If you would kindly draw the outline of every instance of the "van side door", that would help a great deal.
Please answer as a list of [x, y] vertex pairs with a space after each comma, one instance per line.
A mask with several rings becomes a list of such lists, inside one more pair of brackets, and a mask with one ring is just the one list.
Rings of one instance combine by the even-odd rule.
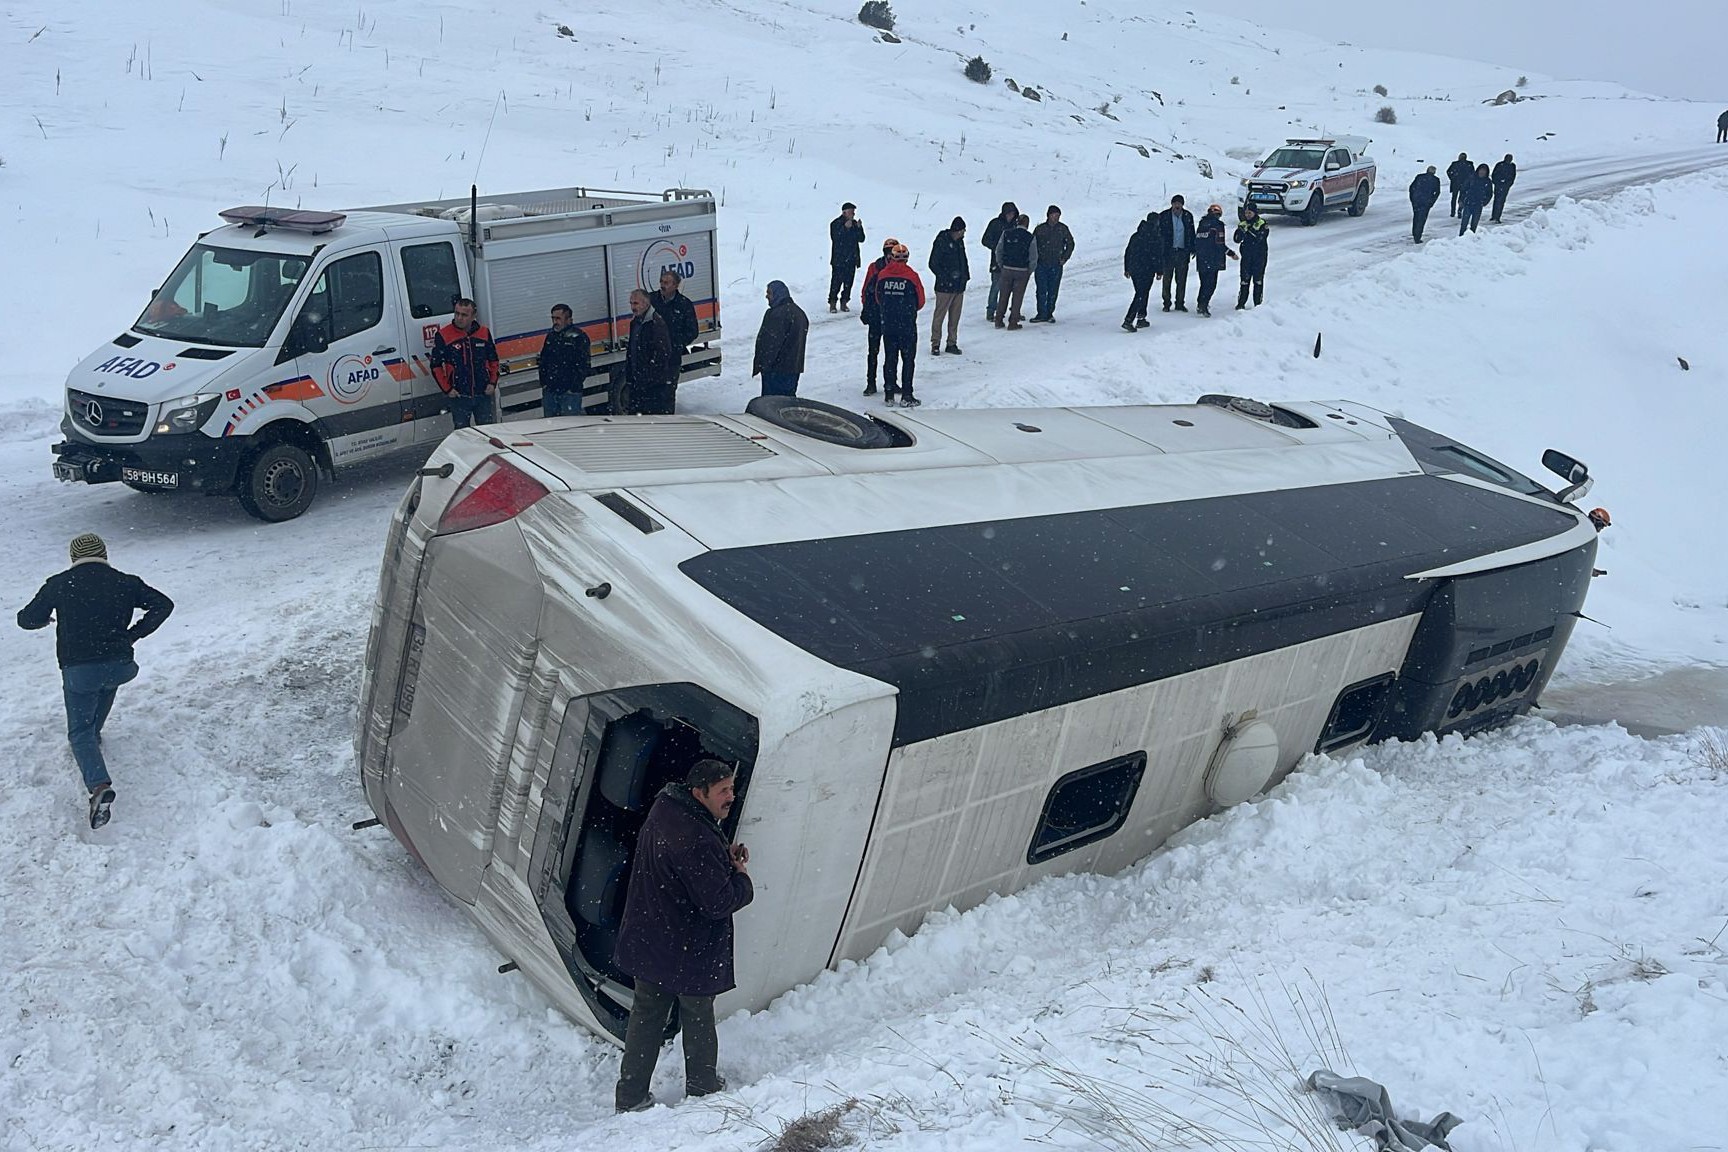
[[445, 411], [445, 396], [430, 373], [430, 355], [438, 330], [453, 319], [453, 300], [470, 294], [465, 282], [464, 262], [459, 259], [453, 239], [394, 242], [392, 246], [408, 312], [406, 321], [408, 346], [402, 347], [406, 371], [401, 381], [402, 419], [410, 424], [413, 441], [440, 440], [452, 430], [452, 423]]
[[312, 415], [335, 465], [382, 453], [399, 445], [400, 405], [385, 360], [399, 353], [400, 331], [398, 295], [384, 276], [384, 253], [379, 249], [367, 249], [336, 256], [316, 272], [311, 288], [289, 328], [281, 356], [294, 359], [297, 376], [270, 386], [274, 398], [299, 400]]

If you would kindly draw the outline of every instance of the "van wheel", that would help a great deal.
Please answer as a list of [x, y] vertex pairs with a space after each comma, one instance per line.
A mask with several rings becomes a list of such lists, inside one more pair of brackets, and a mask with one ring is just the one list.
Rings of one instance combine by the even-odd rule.
[[1324, 209], [1324, 198], [1319, 192], [1315, 191], [1301, 217], [1302, 223], [1306, 226], [1312, 226], [1317, 224]]
[[831, 404], [793, 396], [758, 396], [747, 404], [746, 413], [757, 417], [772, 425], [816, 440], [855, 448], [872, 449], [889, 447], [893, 443], [889, 433], [871, 419]]
[[1360, 185], [1352, 202], [1347, 210], [1347, 214], [1352, 217], [1361, 217], [1367, 209], [1370, 195], [1368, 187], [1365, 183]]
[[237, 494], [239, 501], [248, 513], [267, 522], [282, 522], [299, 516], [310, 506], [317, 492], [319, 478], [316, 464], [308, 453], [292, 443], [278, 442], [258, 451], [244, 467], [238, 483]]

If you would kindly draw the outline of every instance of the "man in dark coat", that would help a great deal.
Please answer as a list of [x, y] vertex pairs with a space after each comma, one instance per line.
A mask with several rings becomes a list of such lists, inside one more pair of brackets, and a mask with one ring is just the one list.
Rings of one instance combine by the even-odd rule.
[[1255, 207], [1251, 204], [1244, 206], [1241, 220], [1233, 235], [1240, 251], [1240, 282], [1237, 310], [1246, 309], [1251, 291], [1256, 308], [1262, 303], [1264, 280], [1268, 259], [1268, 228]]
[[1054, 311], [1059, 294], [1064, 265], [1073, 254], [1075, 246], [1071, 231], [1061, 220], [1061, 209], [1054, 204], [1047, 208], [1046, 220], [1035, 228], [1036, 261], [1034, 272], [1036, 311], [1030, 322], [1039, 323], [1054, 323]]
[[1012, 202], [1004, 202], [1000, 214], [986, 225], [981, 240], [982, 244], [990, 253], [989, 267], [990, 285], [987, 301], [987, 321], [993, 322], [998, 319], [1001, 271], [996, 258], [996, 248], [1004, 232], [1014, 226], [1019, 217], [1017, 206]]
[[650, 299], [655, 311], [666, 322], [673, 347], [680, 357], [695, 343], [699, 330], [695, 307], [692, 301], [681, 292], [682, 275], [671, 269], [665, 269], [659, 277], [659, 291]]
[[869, 288], [874, 306], [878, 313], [886, 356], [883, 365], [883, 397], [886, 404], [894, 404], [898, 394], [900, 406], [909, 408], [918, 407], [921, 403], [914, 394], [915, 357], [918, 335], [917, 315], [926, 302], [922, 280], [908, 264], [909, 251], [904, 244], [897, 244], [888, 255], [888, 262], [871, 280]]
[[1188, 268], [1193, 253], [1196, 224], [1193, 216], [1185, 207], [1185, 198], [1179, 194], [1172, 197], [1169, 208], [1159, 214], [1158, 238], [1162, 255], [1161, 266], [1163, 312], [1172, 311], [1172, 282], [1175, 286], [1174, 308], [1178, 311], [1186, 312], [1185, 296]]
[[1454, 217], [1458, 215], [1462, 193], [1467, 183], [1474, 177], [1474, 165], [1468, 160], [1467, 153], [1461, 152], [1456, 160], [1446, 170], [1451, 196], [1450, 216]]
[[1436, 167], [1430, 164], [1424, 173], [1417, 174], [1409, 187], [1409, 196], [1413, 211], [1413, 242], [1423, 243], [1423, 233], [1428, 215], [1441, 194], [1441, 186]]
[[793, 300], [786, 285], [776, 279], [768, 284], [766, 294], [769, 306], [763, 317], [756, 340], [752, 374], [762, 377], [762, 395], [796, 396], [799, 378], [804, 368], [805, 351], [809, 322], [806, 314]]
[[[964, 247], [965, 220], [957, 215], [947, 230], [938, 233], [933, 243], [929, 263], [930, 271], [933, 279], [934, 303], [930, 336], [932, 355], [962, 353], [957, 344], [957, 334], [966, 286], [970, 278], [969, 263]], [[947, 327], [946, 347], [941, 344], [941, 330], [945, 319]]]
[[829, 311], [849, 310], [849, 301], [856, 272], [861, 262], [860, 246], [866, 237], [862, 222], [855, 217], [856, 205], [850, 202], [842, 204], [841, 214], [830, 223], [831, 254], [831, 278], [828, 295]]
[[654, 310], [647, 292], [638, 288], [632, 292], [629, 299], [632, 314], [625, 364], [625, 385], [622, 397], [614, 399], [614, 414], [643, 415], [673, 414], [680, 367], [666, 323]]
[[551, 328], [545, 337], [538, 359], [538, 374], [542, 392], [542, 407], [544, 416], [582, 415], [582, 386], [591, 369], [591, 347], [587, 334], [572, 323], [573, 315], [570, 305], [559, 303], [550, 310]]
[[107, 824], [115, 794], [103, 755], [100, 738], [119, 686], [135, 679], [139, 670], [134, 660], [133, 644], [157, 630], [173, 610], [172, 600], [137, 577], [109, 567], [105, 542], [94, 533], [84, 533], [70, 540], [70, 568], [47, 579], [30, 603], [17, 613], [18, 626], [27, 630], [43, 629], [53, 620], [67, 716], [68, 739], [88, 793], [90, 827], [95, 830]]
[[1717, 122], [1718, 132], [1717, 143], [1723, 143], [1728, 142], [1728, 111], [1724, 111], [1719, 117]]
[[994, 323], [996, 328], [1021, 329], [1023, 320], [1023, 300], [1036, 260], [1036, 243], [1028, 215], [1020, 214], [1014, 223], [1003, 229], [994, 250], [994, 259], [1000, 289]]
[[1236, 253], [1229, 250], [1225, 237], [1226, 227], [1221, 204], [1209, 205], [1206, 214], [1197, 225], [1195, 245], [1196, 256], [1195, 261], [1199, 273], [1200, 289], [1197, 301], [1197, 311], [1200, 316], [1210, 316], [1209, 305], [1217, 286], [1218, 275], [1226, 265], [1228, 259], [1237, 259]]
[[638, 836], [614, 956], [615, 963], [635, 981], [614, 1105], [619, 1112], [642, 1111], [655, 1103], [649, 1087], [674, 1001], [678, 1006], [683, 1038], [687, 1095], [697, 1097], [725, 1090], [726, 1082], [717, 1072], [718, 1047], [713, 998], [735, 986], [732, 916], [754, 899], [745, 846], [729, 842], [722, 826], [734, 804], [734, 768], [717, 760], [703, 759], [692, 766], [684, 782], [667, 784], [656, 798]]
[[1132, 281], [1135, 292], [1121, 326], [1131, 333], [1148, 326], [1147, 311], [1150, 291], [1160, 272], [1161, 250], [1157, 235], [1159, 213], [1150, 213], [1137, 227], [1126, 246], [1124, 254], [1124, 275]]
[[1503, 159], [1494, 166], [1490, 175], [1493, 191], [1491, 222], [1500, 222], [1507, 197], [1517, 175], [1517, 170], [1512, 154], [1506, 154]]
[[1494, 190], [1489, 167], [1485, 163], [1477, 166], [1474, 174], [1465, 183], [1459, 195], [1459, 236], [1467, 230], [1475, 233], [1484, 209], [1493, 197]]
[[868, 267], [860, 294], [861, 306], [860, 320], [867, 327], [867, 385], [862, 395], [869, 396], [877, 393], [877, 375], [882, 336], [880, 311], [873, 300], [872, 289], [874, 280], [889, 263], [892, 250], [900, 243], [891, 236], [883, 242], [883, 254]]

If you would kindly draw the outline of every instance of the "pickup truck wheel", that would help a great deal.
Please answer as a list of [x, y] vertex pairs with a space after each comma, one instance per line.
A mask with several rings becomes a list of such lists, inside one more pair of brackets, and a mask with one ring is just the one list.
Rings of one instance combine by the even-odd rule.
[[1312, 196], [1301, 216], [1302, 223], [1306, 226], [1312, 226], [1317, 224], [1324, 209], [1324, 199], [1321, 193], [1316, 191]]
[[1365, 182], [1359, 186], [1356, 194], [1351, 204], [1347, 210], [1348, 215], [1352, 217], [1361, 217], [1367, 209], [1370, 195], [1368, 186]]
[[310, 506], [317, 492], [319, 478], [317, 465], [308, 453], [292, 443], [279, 442], [268, 446], [254, 454], [242, 469], [237, 488], [238, 499], [248, 513], [267, 522], [282, 522], [299, 516]]

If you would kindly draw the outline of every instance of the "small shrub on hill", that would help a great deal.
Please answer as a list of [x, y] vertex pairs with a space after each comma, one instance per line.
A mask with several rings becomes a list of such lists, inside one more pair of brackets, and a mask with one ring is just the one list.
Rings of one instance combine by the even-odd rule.
[[1522, 88], [1527, 87], [1529, 82], [1527, 76], [1522, 75], [1517, 79], [1515, 87]]
[[1378, 84], [1373, 87], [1373, 93], [1384, 97], [1388, 95], [1388, 89], [1383, 84]]
[[860, 9], [857, 18], [859, 22], [867, 26], [886, 31], [894, 29], [896, 19], [890, 4], [885, 0], [867, 0]]
[[1375, 114], [1374, 119], [1376, 122], [1384, 124], [1397, 124], [1397, 119], [1396, 112], [1390, 105], [1382, 106]]
[[981, 56], [973, 56], [965, 65], [964, 74], [968, 79], [981, 84], [988, 83], [992, 77], [992, 68]]

